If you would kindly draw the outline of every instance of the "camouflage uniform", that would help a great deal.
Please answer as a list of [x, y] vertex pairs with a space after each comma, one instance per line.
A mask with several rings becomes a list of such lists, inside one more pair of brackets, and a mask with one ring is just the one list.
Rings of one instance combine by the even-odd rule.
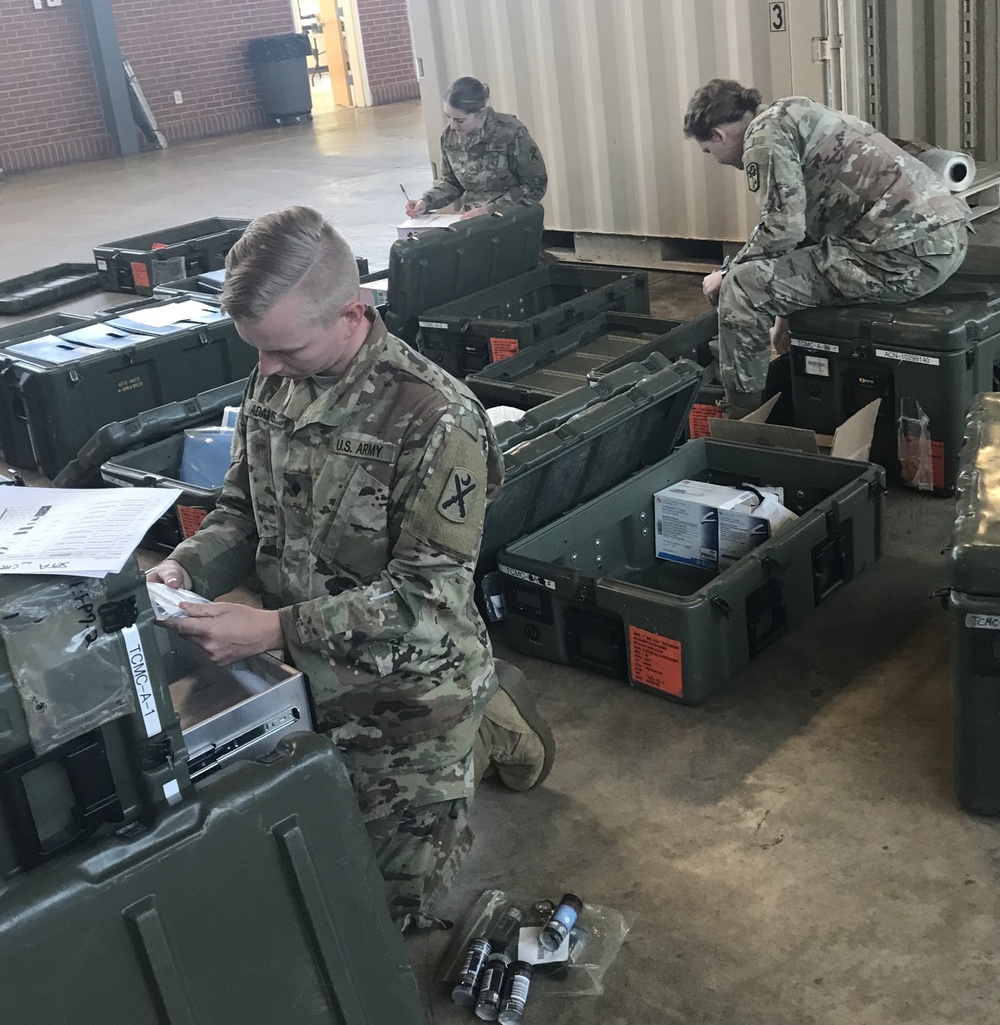
[[473, 578], [487, 502], [501, 485], [504, 464], [484, 410], [465, 388], [391, 334], [370, 308], [368, 336], [342, 378], [295, 380], [252, 375], [238, 419], [231, 467], [217, 505], [197, 533], [173, 552], [201, 593], [214, 598], [254, 574], [267, 608], [278, 609], [289, 656], [309, 680], [320, 728], [345, 752], [360, 807], [388, 887], [391, 913], [405, 925], [420, 920], [472, 841], [465, 816], [474, 785], [471, 750], [481, 715], [497, 684], [489, 637], [473, 603]]
[[462, 211], [485, 205], [491, 212], [503, 204], [525, 199], [539, 203], [547, 190], [547, 174], [543, 158], [525, 126], [514, 116], [495, 112], [492, 108], [488, 108], [481, 128], [463, 136], [449, 126], [441, 135], [441, 176], [422, 197], [429, 210], [438, 209], [462, 198]]
[[899, 303], [920, 297], [943, 283], [961, 264], [967, 245], [968, 208], [935, 173], [862, 121], [800, 96], [760, 106], [745, 135], [743, 161], [749, 188], [761, 202], [761, 218], [744, 247], [732, 261], [723, 282], [719, 302], [721, 375], [729, 398], [763, 391], [769, 358], [769, 329], [776, 316], [826, 305], [873, 301]]

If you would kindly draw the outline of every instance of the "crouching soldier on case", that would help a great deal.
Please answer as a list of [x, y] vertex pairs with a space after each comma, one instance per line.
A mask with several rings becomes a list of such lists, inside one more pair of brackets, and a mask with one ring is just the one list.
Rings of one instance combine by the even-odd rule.
[[348, 244], [313, 209], [294, 207], [256, 219], [229, 254], [222, 302], [243, 338], [260, 352], [236, 425], [230, 469], [216, 507], [196, 533], [149, 573], [149, 578], [216, 597], [253, 576], [263, 595], [263, 610], [232, 603], [183, 605], [188, 616], [169, 625], [201, 645], [220, 665], [280, 647], [309, 680], [319, 728], [342, 749], [387, 888], [391, 912], [404, 928], [438, 923], [428, 914], [435, 897], [449, 882], [472, 841], [466, 818], [476, 779], [492, 769], [515, 791], [538, 785], [549, 772], [555, 745], [516, 668], [494, 662], [487, 632], [473, 604], [473, 577], [487, 503], [502, 483], [503, 463], [485, 411], [464, 387], [388, 332], [376, 312], [360, 302], [357, 265]]
[[741, 416], [759, 406], [770, 356], [769, 333], [779, 354], [788, 351], [787, 315], [794, 311], [838, 304], [868, 302], [902, 303], [924, 295], [941, 285], [961, 264], [967, 247], [968, 207], [951, 192], [939, 176], [865, 122], [801, 96], [761, 104], [761, 94], [734, 81], [714, 79], [698, 90], [691, 99], [684, 120], [684, 132], [720, 163], [745, 170], [748, 189], [759, 201], [761, 216], [747, 243], [729, 263], [726, 273], [715, 271], [702, 282], [706, 297], [719, 308], [720, 369], [730, 415]]

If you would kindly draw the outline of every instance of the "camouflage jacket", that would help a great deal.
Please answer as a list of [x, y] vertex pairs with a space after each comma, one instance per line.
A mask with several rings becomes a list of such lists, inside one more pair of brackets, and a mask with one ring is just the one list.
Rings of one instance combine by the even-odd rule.
[[488, 107], [484, 125], [466, 136], [461, 135], [449, 126], [441, 135], [441, 175], [422, 198], [430, 210], [442, 208], [461, 197], [463, 211], [484, 204], [492, 212], [499, 205], [523, 199], [539, 202], [547, 190], [547, 174], [543, 158], [525, 126], [514, 116], [496, 112]]
[[320, 728], [346, 751], [364, 817], [372, 820], [398, 811], [403, 803], [422, 805], [472, 794], [471, 746], [481, 713], [496, 684], [489, 638], [473, 601], [473, 578], [487, 502], [501, 485], [504, 465], [485, 411], [464, 387], [391, 334], [371, 309], [372, 327], [347, 372], [341, 378], [294, 380], [252, 375], [237, 422], [231, 466], [216, 508], [174, 554], [191, 575], [196, 590], [212, 598], [254, 574], [266, 607], [278, 609], [290, 659], [309, 679]]
[[761, 204], [761, 219], [732, 263], [779, 256], [804, 243], [817, 243], [826, 236], [835, 236], [864, 247], [885, 251], [916, 243], [927, 256], [936, 252], [933, 228], [970, 218], [966, 203], [952, 194], [940, 177], [867, 123], [803, 97], [791, 97], [759, 108], [745, 135], [743, 161], [748, 187]]

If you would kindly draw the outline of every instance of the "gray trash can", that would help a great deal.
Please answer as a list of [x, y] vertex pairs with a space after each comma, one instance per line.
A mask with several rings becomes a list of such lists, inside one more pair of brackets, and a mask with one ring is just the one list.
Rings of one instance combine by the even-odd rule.
[[248, 61], [255, 70], [260, 85], [262, 101], [266, 115], [280, 125], [311, 120], [312, 101], [307, 64], [312, 48], [308, 36], [304, 33], [254, 38], [248, 42], [247, 53]]

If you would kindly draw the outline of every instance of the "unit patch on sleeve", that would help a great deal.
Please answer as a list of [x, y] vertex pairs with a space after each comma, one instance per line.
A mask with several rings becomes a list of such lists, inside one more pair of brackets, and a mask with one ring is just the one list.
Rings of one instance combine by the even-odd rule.
[[454, 467], [449, 473], [437, 508], [442, 515], [453, 522], [460, 523], [465, 521], [473, 505], [473, 497], [479, 485], [473, 472], [464, 467]]
[[760, 187], [760, 180], [759, 167], [757, 162], [749, 162], [746, 167], [747, 184], [750, 191], [756, 193]]

